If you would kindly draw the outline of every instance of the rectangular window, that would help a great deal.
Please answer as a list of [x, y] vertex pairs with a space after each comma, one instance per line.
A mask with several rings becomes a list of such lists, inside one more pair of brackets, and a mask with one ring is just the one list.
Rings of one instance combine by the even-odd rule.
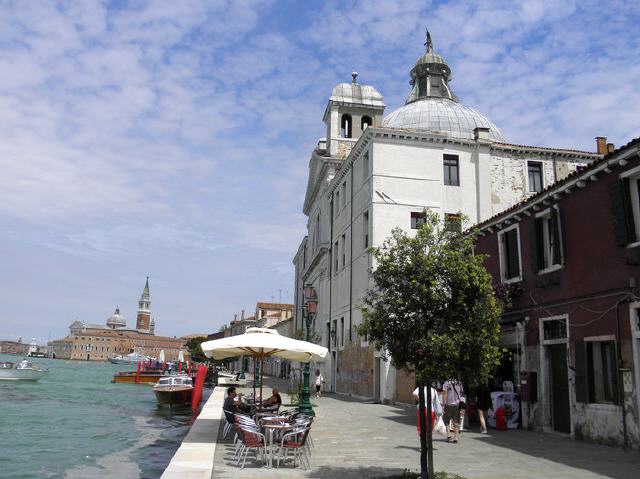
[[334, 262], [334, 274], [336, 274], [338, 270], [339, 262], [338, 264], [339, 247], [338, 242], [337, 240], [334, 244], [333, 252]]
[[343, 268], [346, 264], [346, 236], [344, 233], [341, 238], [342, 244], [342, 266]]
[[586, 340], [578, 342], [575, 346], [576, 401], [584, 403], [609, 403], [618, 404], [618, 390], [616, 364], [616, 343], [612, 340], [604, 340], [592, 341]]
[[561, 236], [561, 228], [559, 212], [555, 207], [551, 209], [535, 218], [533, 222], [532, 251], [532, 258], [534, 262], [534, 268], [536, 272], [545, 270], [555, 266], [563, 265], [563, 256]]
[[366, 249], [369, 247], [369, 213], [364, 211], [363, 216], [363, 248]]
[[346, 206], [346, 196], [347, 198], [346, 191], [346, 182], [343, 182], [342, 187], [342, 207]]
[[337, 217], [340, 209], [340, 192], [338, 191], [336, 191], [335, 196], [334, 203], [333, 201], [334, 213], [334, 217]]
[[543, 188], [543, 167], [541, 162], [529, 161], [527, 162], [528, 174], [528, 188], [529, 192], [541, 192]]
[[340, 322], [340, 332], [341, 330], [340, 339], [340, 344], [342, 348], [344, 346], [345, 328], [344, 330], [345, 324], [344, 317], [341, 317]]
[[426, 214], [423, 212], [411, 212], [411, 229], [417, 229], [422, 225], [426, 223]]
[[591, 402], [600, 403], [617, 403], [617, 391], [616, 358], [615, 345], [614, 341], [595, 341], [587, 343], [587, 354], [589, 369], [589, 394]]
[[321, 234], [320, 228], [321, 222], [320, 213], [317, 214], [314, 235], [314, 251], [319, 247], [320, 239], [320, 232]]
[[443, 158], [444, 170], [444, 184], [451, 186], [460, 186], [459, 177], [459, 159], [458, 155], [444, 154]]
[[367, 179], [369, 175], [369, 153], [365, 151], [363, 158], [363, 180]]
[[501, 267], [502, 281], [517, 280], [521, 279], [520, 264], [519, 230], [518, 230], [517, 226], [506, 231], [500, 232], [498, 236], [500, 249], [500, 263]]
[[462, 225], [461, 216], [458, 214], [445, 214], [444, 223], [445, 230], [452, 233], [462, 233]]

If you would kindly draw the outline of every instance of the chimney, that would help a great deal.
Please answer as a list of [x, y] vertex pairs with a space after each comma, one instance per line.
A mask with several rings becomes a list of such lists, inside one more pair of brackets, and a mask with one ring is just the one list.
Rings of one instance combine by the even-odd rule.
[[596, 137], [597, 153], [597, 154], [601, 155], [605, 155], [607, 152], [607, 138], [605, 137]]
[[612, 143], [607, 143], [606, 145], [606, 149], [607, 153], [612, 153], [615, 149], [615, 145]]
[[243, 308], [241, 311], [241, 320], [244, 320], [245, 318], [245, 311]]
[[234, 314], [234, 322], [237, 321], [237, 314]]

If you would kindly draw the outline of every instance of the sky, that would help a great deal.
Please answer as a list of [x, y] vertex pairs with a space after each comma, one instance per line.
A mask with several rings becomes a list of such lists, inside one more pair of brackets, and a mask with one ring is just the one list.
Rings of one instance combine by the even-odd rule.
[[354, 69], [361, 83], [375, 86], [384, 96], [388, 114], [402, 105], [409, 92], [409, 71], [424, 49], [424, 28], [431, 30], [435, 50], [447, 60], [453, 72], [452, 88], [464, 104], [475, 107], [499, 126], [511, 143], [595, 150], [595, 136], [605, 136], [618, 147], [640, 135], [640, 34], [640, 1], [391, 1], [365, 0], [109, 1], [41, 2], [0, 0], [0, 339], [46, 340], [66, 336], [70, 322], [104, 323], [117, 305], [132, 327], [146, 276], [150, 276], [151, 306], [157, 333], [173, 336], [216, 331], [243, 308], [251, 315], [257, 301], [293, 302], [294, 274], [292, 260], [307, 227], [302, 209], [311, 151], [325, 131], [322, 116], [333, 85], [350, 81]]

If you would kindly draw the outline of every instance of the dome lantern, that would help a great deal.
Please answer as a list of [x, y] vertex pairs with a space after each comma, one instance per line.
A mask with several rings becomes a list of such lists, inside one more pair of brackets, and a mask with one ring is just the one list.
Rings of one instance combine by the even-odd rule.
[[491, 141], [502, 142], [506, 141], [501, 132], [493, 122], [473, 108], [459, 103], [458, 97], [454, 94], [449, 85], [452, 77], [450, 69], [444, 58], [434, 51], [431, 35], [427, 29], [425, 46], [427, 51], [419, 57], [410, 73], [412, 90], [406, 100], [405, 105], [397, 109], [384, 118], [382, 125], [386, 127], [428, 131], [456, 138], [474, 140], [474, 129], [479, 128], [489, 129], [488, 137]]

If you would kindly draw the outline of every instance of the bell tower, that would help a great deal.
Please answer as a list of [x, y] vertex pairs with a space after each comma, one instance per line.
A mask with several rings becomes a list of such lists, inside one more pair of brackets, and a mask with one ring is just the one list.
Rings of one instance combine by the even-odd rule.
[[150, 300], [148, 276], [146, 277], [146, 283], [139, 301], [139, 305], [137, 313], [136, 329], [145, 331], [149, 331], [151, 326], [150, 321]]

